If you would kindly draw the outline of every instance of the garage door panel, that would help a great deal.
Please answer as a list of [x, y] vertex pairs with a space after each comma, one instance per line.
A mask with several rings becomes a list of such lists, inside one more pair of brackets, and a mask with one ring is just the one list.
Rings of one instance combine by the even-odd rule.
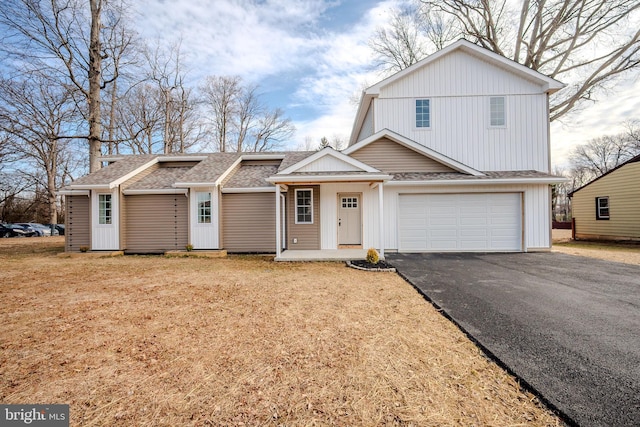
[[522, 251], [522, 234], [521, 193], [475, 193], [471, 194], [421, 194], [399, 195], [399, 251], [430, 251], [434, 252], [445, 251]]

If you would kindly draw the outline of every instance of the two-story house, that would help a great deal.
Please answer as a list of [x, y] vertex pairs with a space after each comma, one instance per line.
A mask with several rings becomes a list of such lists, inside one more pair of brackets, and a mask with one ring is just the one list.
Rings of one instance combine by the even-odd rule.
[[550, 174], [550, 153], [548, 96], [564, 86], [559, 82], [462, 39], [435, 54], [363, 91], [348, 148], [341, 152], [328, 148], [315, 152], [124, 156], [101, 170], [76, 181], [62, 191], [67, 197], [67, 250], [76, 252], [81, 244], [93, 250], [124, 250], [128, 252], [160, 252], [192, 244], [195, 249], [225, 249], [231, 252], [272, 252], [278, 260], [309, 258], [334, 258], [358, 256], [371, 246], [381, 251], [521, 251], [548, 250], [551, 245], [551, 185], [560, 179]]

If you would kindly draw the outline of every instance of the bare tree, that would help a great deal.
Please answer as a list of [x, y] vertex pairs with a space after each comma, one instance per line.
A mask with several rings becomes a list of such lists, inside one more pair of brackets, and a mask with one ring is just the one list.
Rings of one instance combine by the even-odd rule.
[[50, 79], [53, 83], [74, 88], [76, 100], [84, 105], [86, 127], [82, 133], [66, 136], [87, 138], [89, 145], [89, 170], [94, 171], [100, 168], [101, 141], [101, 91], [118, 77], [119, 67], [104, 68], [109, 57], [103, 48], [102, 39], [104, 33], [110, 30], [101, 19], [107, 8], [111, 14], [119, 14], [118, 8], [123, 5], [117, 0], [89, 0], [88, 4], [79, 0], [53, 0], [46, 2], [35, 0], [6, 0], [0, 9], [0, 26], [3, 34], [1, 46], [4, 54], [12, 59], [15, 73], [24, 74], [38, 73]]
[[292, 136], [295, 130], [290, 120], [284, 117], [284, 112], [280, 109], [270, 109], [264, 106], [257, 91], [257, 86], [244, 86], [239, 76], [211, 76], [206, 79], [205, 85], [201, 89], [203, 96], [203, 103], [211, 116], [213, 138], [218, 150], [222, 152], [232, 149], [238, 152], [246, 151], [250, 152], [267, 151], [275, 149], [286, 139]]
[[604, 136], [592, 139], [585, 144], [575, 147], [570, 157], [570, 161], [572, 165], [572, 174], [576, 178], [581, 178], [575, 183], [581, 185], [588, 181], [604, 174], [625, 162], [634, 156], [640, 153], [640, 143], [632, 138], [628, 134], [624, 134]]
[[[443, 41], [464, 37], [482, 46], [553, 78], [571, 83], [568, 88], [555, 94], [551, 102], [550, 115], [551, 121], [560, 118], [585, 101], [594, 99], [598, 91], [613, 83], [619, 77], [629, 71], [637, 68], [640, 63], [640, 29], [638, 18], [640, 3], [636, 0], [524, 0], [520, 3], [507, 0], [421, 0], [421, 7], [415, 9], [426, 27], [418, 27], [424, 37], [427, 29], [439, 29], [432, 23], [445, 22], [448, 28]], [[418, 44], [402, 48], [402, 52], [387, 53], [386, 62], [400, 64], [395, 57], [411, 58], [421, 51]], [[392, 26], [399, 35], [405, 32], [404, 26], [408, 21], [397, 21], [392, 18]], [[385, 52], [378, 50], [378, 55]]]
[[54, 86], [46, 79], [42, 77], [21, 81], [0, 79], [0, 129], [7, 138], [7, 144], [11, 148], [14, 161], [26, 161], [31, 167], [21, 167], [20, 173], [30, 175], [33, 181], [45, 189], [49, 223], [57, 223], [57, 203], [56, 192], [61, 184], [60, 174], [63, 170], [60, 165], [68, 160], [70, 139], [64, 136], [65, 130], [77, 121], [77, 110], [70, 91], [66, 87]]
[[238, 113], [238, 99], [242, 91], [241, 86], [241, 80], [239, 76], [208, 76], [201, 90], [205, 104], [212, 116], [212, 132], [217, 148], [221, 152], [227, 152], [227, 141], [232, 128], [232, 122]]

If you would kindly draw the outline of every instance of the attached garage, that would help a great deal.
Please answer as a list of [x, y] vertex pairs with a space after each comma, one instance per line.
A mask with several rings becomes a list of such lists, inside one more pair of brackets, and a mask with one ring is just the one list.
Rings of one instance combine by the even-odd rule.
[[155, 194], [153, 195], [131, 195], [125, 196], [126, 213], [125, 218], [125, 252], [130, 253], [162, 253], [169, 250], [183, 250], [188, 243], [188, 198], [183, 194]]
[[522, 193], [461, 193], [459, 194], [399, 194], [399, 251], [406, 252], [513, 252], [522, 251]]

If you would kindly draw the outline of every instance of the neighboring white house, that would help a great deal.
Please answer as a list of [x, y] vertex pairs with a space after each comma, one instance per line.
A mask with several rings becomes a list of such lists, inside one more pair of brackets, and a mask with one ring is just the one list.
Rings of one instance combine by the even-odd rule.
[[[189, 242], [200, 249], [224, 249], [241, 252], [276, 252], [276, 259], [288, 259], [305, 251], [339, 251], [345, 249], [374, 247], [383, 251], [521, 251], [548, 250], [551, 245], [551, 185], [563, 179], [550, 175], [550, 156], [548, 96], [564, 86], [559, 82], [462, 39], [414, 65], [363, 91], [348, 149], [339, 152], [329, 148], [313, 153], [247, 153], [231, 156], [225, 153], [197, 156], [171, 157], [155, 156], [153, 160], [123, 159], [104, 169], [113, 171], [123, 162], [132, 164], [117, 173], [100, 171], [76, 181], [64, 190], [72, 198], [90, 196], [93, 215], [81, 213], [80, 218], [91, 217], [91, 224], [84, 227], [91, 236], [91, 249], [122, 249], [136, 252], [126, 242], [134, 242], [142, 248], [150, 236], [132, 229], [130, 206], [146, 206], [144, 196], [164, 197], [176, 210], [159, 221], [169, 222], [184, 215], [184, 225], [176, 226], [174, 247]], [[112, 236], [106, 236], [98, 223], [103, 214], [98, 193], [109, 190]], [[172, 249], [166, 242], [156, 250]]]

